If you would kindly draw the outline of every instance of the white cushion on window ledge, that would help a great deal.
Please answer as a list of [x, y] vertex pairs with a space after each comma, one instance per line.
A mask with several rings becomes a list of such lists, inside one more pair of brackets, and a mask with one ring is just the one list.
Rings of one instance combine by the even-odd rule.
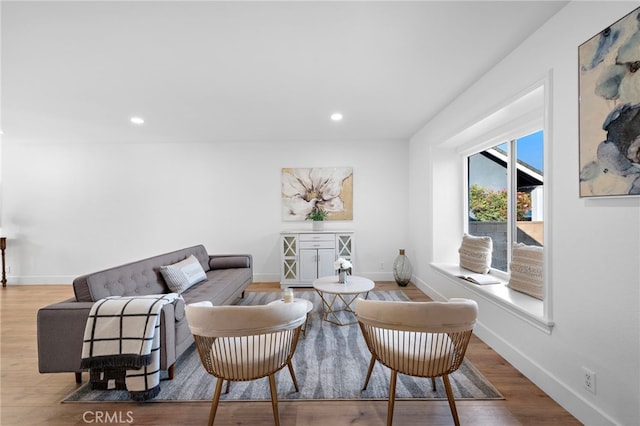
[[492, 254], [492, 241], [491, 237], [485, 236], [474, 236], [464, 233], [461, 245], [458, 251], [459, 253], [459, 261], [460, 267], [479, 273], [485, 274], [489, 272], [491, 268]]
[[510, 264], [510, 277], [508, 287], [512, 289], [529, 295], [543, 301], [544, 297], [543, 252], [543, 247], [533, 246], [518, 243], [514, 245], [512, 253], [512, 260]]

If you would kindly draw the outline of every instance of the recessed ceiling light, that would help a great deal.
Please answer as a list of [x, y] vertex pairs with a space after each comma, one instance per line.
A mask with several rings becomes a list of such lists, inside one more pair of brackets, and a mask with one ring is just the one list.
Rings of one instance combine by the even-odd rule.
[[140, 117], [131, 117], [130, 120], [130, 122], [137, 125], [141, 125], [144, 124], [144, 119]]
[[331, 120], [336, 121], [341, 121], [343, 119], [343, 115], [340, 113], [333, 113], [331, 116]]

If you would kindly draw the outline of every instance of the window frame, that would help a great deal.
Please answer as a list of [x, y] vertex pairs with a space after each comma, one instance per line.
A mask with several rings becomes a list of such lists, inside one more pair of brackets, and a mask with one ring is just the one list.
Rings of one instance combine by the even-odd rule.
[[[542, 303], [542, 316], [535, 314], [518, 303], [514, 303], [512, 298], [502, 292], [493, 292], [480, 286], [473, 287], [474, 291], [517, 313], [528, 321], [549, 334], [553, 327], [552, 281], [550, 277], [552, 244], [550, 231], [552, 227], [551, 181], [550, 145], [552, 140], [551, 110], [552, 100], [552, 74], [550, 70], [545, 77], [506, 102], [492, 114], [488, 115], [487, 119], [494, 119], [488, 127], [482, 120], [469, 128], [485, 126], [485, 131], [480, 133], [471, 131], [464, 138], [464, 142], [458, 144], [457, 152], [462, 169], [462, 210], [460, 218], [464, 232], [468, 232], [468, 217], [469, 205], [468, 196], [469, 186], [468, 157], [498, 145], [530, 134], [542, 129], [543, 135], [544, 193], [543, 197], [544, 213], [544, 297]], [[542, 90], [543, 104], [542, 108], [532, 108], [519, 115], [503, 114], [505, 110], [540, 89]], [[509, 213], [508, 240], [513, 240], [515, 222], [511, 217], [514, 211], [514, 206], [510, 206]], [[507, 283], [510, 273], [491, 268], [491, 273]], [[509, 170], [508, 189], [510, 194], [513, 187], [517, 187], [516, 174]], [[445, 265], [432, 265], [447, 275], [451, 273]], [[507, 168], [513, 168], [513, 162], [510, 157]], [[511, 259], [512, 251], [508, 249], [508, 263]], [[509, 150], [509, 156], [514, 156], [513, 150]], [[511, 197], [511, 203], [516, 203], [515, 197]]]

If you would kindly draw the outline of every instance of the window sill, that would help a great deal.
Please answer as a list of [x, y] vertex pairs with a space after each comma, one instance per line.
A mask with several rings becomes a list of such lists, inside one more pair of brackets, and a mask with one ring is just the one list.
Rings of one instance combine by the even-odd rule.
[[478, 285], [457, 277], [470, 272], [452, 264], [441, 264], [431, 263], [432, 267], [458, 285], [473, 292], [500, 307], [519, 317], [548, 334], [550, 334], [554, 324], [550, 319], [545, 317], [544, 312], [544, 302], [540, 300], [522, 293], [512, 290], [506, 286], [508, 280], [493, 274], [491, 275], [501, 280], [500, 284]]

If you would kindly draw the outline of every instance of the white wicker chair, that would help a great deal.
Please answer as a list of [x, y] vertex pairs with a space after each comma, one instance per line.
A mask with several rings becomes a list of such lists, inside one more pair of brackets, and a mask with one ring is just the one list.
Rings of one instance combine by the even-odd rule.
[[448, 302], [401, 302], [357, 299], [356, 304], [356, 315], [367, 345], [372, 355], [363, 390], [367, 387], [376, 360], [391, 369], [387, 422], [387, 426], [392, 426], [397, 373], [420, 377], [431, 378], [435, 390], [435, 377], [442, 377], [455, 424], [460, 425], [448, 375], [458, 369], [464, 358], [477, 316], [477, 305], [475, 301], [463, 299], [452, 299]]
[[233, 381], [249, 381], [268, 376], [270, 386], [273, 412], [275, 424], [280, 425], [277, 401], [277, 392], [274, 374], [287, 365], [297, 392], [298, 387], [291, 361], [295, 351], [301, 328], [306, 319], [306, 305], [294, 303], [253, 306], [213, 306], [207, 302], [189, 304], [186, 308], [186, 316], [203, 365], [207, 372], [218, 379], [213, 397], [208, 424], [213, 425], [224, 380]]

